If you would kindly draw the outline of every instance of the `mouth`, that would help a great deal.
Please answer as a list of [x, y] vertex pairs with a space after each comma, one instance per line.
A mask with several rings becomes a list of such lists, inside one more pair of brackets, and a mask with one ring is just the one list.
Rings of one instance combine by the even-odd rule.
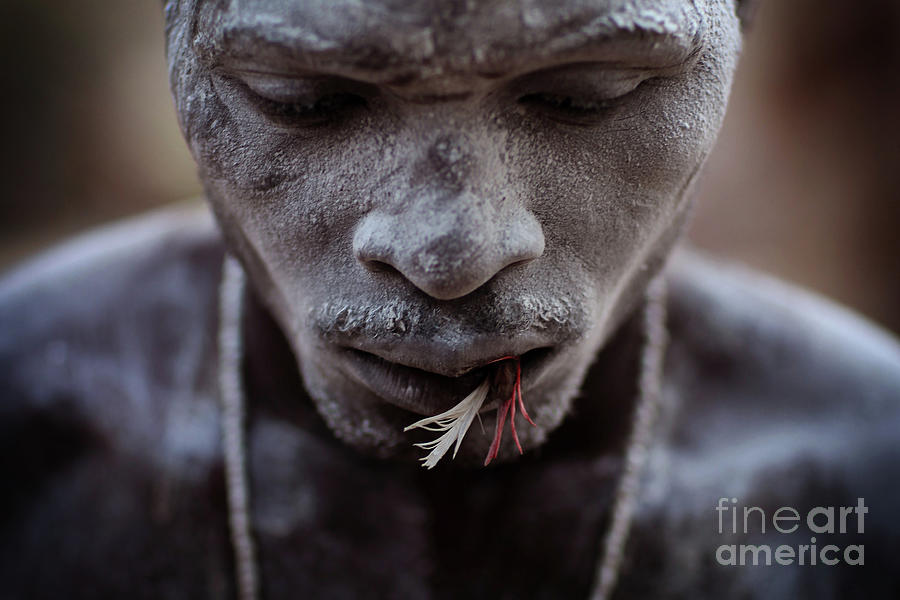
[[[391, 361], [366, 351], [344, 347], [342, 352], [351, 377], [387, 403], [422, 416], [429, 416], [441, 413], [455, 405], [483, 382], [485, 378], [492, 374], [498, 360], [507, 356], [502, 354], [494, 358], [485, 360], [458, 376], [449, 376]], [[546, 346], [529, 350], [520, 356], [523, 376], [523, 389], [532, 388], [545, 370], [553, 353], [553, 347]], [[489, 399], [483, 410], [489, 409], [493, 403]]]

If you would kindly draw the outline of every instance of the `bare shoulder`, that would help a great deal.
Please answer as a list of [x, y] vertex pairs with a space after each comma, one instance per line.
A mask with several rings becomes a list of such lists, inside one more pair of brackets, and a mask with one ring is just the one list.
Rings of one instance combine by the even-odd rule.
[[685, 250], [677, 254], [671, 265], [672, 313], [671, 322], [673, 368], [683, 377], [691, 376], [698, 380], [691, 387], [719, 387], [719, 403], [727, 399], [729, 389], [745, 395], [741, 403], [749, 410], [764, 408], [778, 412], [849, 411], [861, 417], [896, 412], [900, 406], [900, 342], [888, 332], [847, 309], [813, 293], [746, 268]]
[[[839, 596], [889, 597], [900, 585], [891, 559], [900, 530], [894, 511], [900, 503], [900, 370], [900, 345], [892, 335], [824, 298], [744, 268], [683, 252], [671, 263], [670, 337], [661, 434], [652, 453], [651, 469], [634, 538], [643, 560], [666, 565], [635, 586], [650, 593], [687, 589], [715, 589], [717, 597], [756, 597], [762, 590], [780, 597], [811, 597], [826, 589]], [[842, 549], [857, 544], [865, 546], [865, 569], [855, 568], [842, 560], [839, 567], [775, 566], [763, 571], [753, 567], [727, 566], [716, 561], [720, 545], [748, 543], [768, 547], [810, 545], [810, 538]], [[867, 507], [865, 532], [821, 534], [804, 523], [791, 536], [773, 530], [771, 519], [776, 509], [788, 506], [804, 516], [817, 506], [839, 513], [841, 507], [857, 506], [861, 498]], [[717, 505], [723, 500], [726, 510], [736, 506], [736, 531], [732, 531], [730, 511], [725, 533], [718, 533]], [[742, 520], [745, 507], [757, 507], [762, 511], [745, 531]], [[757, 517], [768, 514], [768, 528], [762, 532]]]
[[[668, 393], [679, 416], [673, 417], [671, 443], [685, 459], [729, 456], [731, 462], [704, 460], [711, 478], [721, 475], [714, 468], [726, 466], [732, 476], [746, 468], [746, 477], [771, 478], [786, 477], [785, 484], [799, 484], [820, 469], [845, 482], [866, 477], [877, 479], [900, 468], [900, 345], [893, 336], [859, 316], [819, 296], [747, 269], [682, 252], [672, 265], [670, 334], [671, 343], [667, 367]], [[809, 468], [796, 478], [796, 466], [801, 463]], [[886, 462], [894, 464], [892, 471], [883, 471]]]
[[[201, 598], [209, 587], [208, 573], [223, 571], [227, 562], [219, 459], [218, 409], [214, 392], [216, 298], [223, 249], [209, 216], [177, 207], [104, 227], [58, 246], [0, 279], [0, 438], [5, 452], [0, 471], [12, 490], [0, 499], [1, 573], [11, 596], [35, 598], [82, 597], [91, 589], [105, 597]], [[203, 545], [203, 561], [184, 560]]]
[[211, 351], [216, 288], [222, 249], [210, 217], [197, 208], [179, 206], [102, 227], [47, 251], [0, 277], [0, 420], [4, 431], [42, 441], [69, 439], [68, 446], [127, 442], [139, 454], [138, 444], [147, 443], [153, 429], [147, 423], [160, 423], [179, 400], [207, 386], [203, 360]]

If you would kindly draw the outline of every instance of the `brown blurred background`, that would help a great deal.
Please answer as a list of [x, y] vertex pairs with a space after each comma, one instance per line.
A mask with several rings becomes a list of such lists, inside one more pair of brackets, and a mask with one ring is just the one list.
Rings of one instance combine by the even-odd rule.
[[[725, 127], [700, 188], [701, 201], [691, 234], [695, 244], [823, 292], [895, 330], [900, 331], [900, 73], [900, 3], [895, 0], [859, 0], [853, 3], [810, 0], [764, 1], [749, 36]], [[200, 194], [193, 165], [178, 131], [167, 87], [163, 50], [162, 13], [159, 0], [4, 0], [0, 8], [0, 46], [5, 59], [0, 166], [4, 190], [0, 207], [0, 269], [52, 242], [87, 227]]]

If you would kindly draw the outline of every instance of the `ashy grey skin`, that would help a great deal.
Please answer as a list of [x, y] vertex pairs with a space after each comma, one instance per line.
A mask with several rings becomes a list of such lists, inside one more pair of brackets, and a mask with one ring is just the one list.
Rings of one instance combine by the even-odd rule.
[[[500, 357], [525, 355], [524, 391], [538, 426], [522, 431], [525, 447], [535, 447], [561, 422], [599, 347], [635, 304], [676, 240], [690, 205], [687, 192], [711, 148], [723, 115], [740, 44], [739, 21], [729, 1], [479, 2], [313, 2], [251, 0], [183, 6], [170, 16], [169, 48], [173, 89], [182, 126], [202, 174], [208, 197], [228, 239], [296, 352], [306, 385], [322, 416], [341, 438], [366, 452], [388, 457], [407, 452], [414, 438], [401, 432], [413, 415], [436, 415], [456, 403], [480, 382], [475, 376], [453, 385], [426, 381], [422, 371], [453, 377]], [[463, 455], [483, 458], [490, 437], [469, 436]]]
[[[217, 307], [225, 252], [239, 256], [250, 278], [241, 325], [250, 508], [263, 598], [585, 598], [592, 586], [637, 396], [644, 287], [658, 273], [668, 284], [663, 403], [614, 598], [900, 598], [897, 569], [900, 493], [900, 343], [885, 332], [809, 293], [686, 251], [671, 252], [690, 207], [688, 192], [720, 124], [739, 44], [739, 7], [725, 1], [491, 2], [315, 2], [260, 0], [182, 0], [166, 7], [169, 59], [177, 108], [216, 215], [171, 209], [95, 232], [49, 251], [0, 279], [0, 478], [0, 578], [5, 598], [236, 598], [222, 456]], [[507, 434], [498, 464], [480, 468], [490, 438], [473, 427], [458, 458], [425, 472], [403, 426], [455, 403], [487, 374], [484, 362], [509, 354], [522, 355], [526, 402], [539, 427], [518, 426], [527, 452], [517, 458]], [[716, 532], [722, 498], [767, 510], [866, 505], [865, 531], [816, 535], [818, 545], [865, 545], [865, 565], [723, 566], [715, 558], [722, 544], [810, 545], [810, 532]]]

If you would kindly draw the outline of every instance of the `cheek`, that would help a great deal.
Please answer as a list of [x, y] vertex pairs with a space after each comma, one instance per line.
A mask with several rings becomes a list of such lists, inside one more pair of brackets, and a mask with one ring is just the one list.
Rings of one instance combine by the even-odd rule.
[[518, 139], [514, 146], [524, 158], [514, 161], [522, 166], [518, 178], [526, 188], [521, 192], [534, 203], [532, 209], [541, 221], [547, 241], [548, 257], [562, 264], [578, 261], [596, 282], [608, 290], [637, 261], [642, 261], [667, 230], [679, 227], [689, 204], [687, 191], [713, 144], [724, 107], [724, 95], [717, 95], [695, 78], [648, 82], [635, 99], [599, 127], [579, 128], [548, 123], [518, 127]]
[[377, 179], [376, 169], [385, 167], [385, 145], [379, 142], [384, 138], [369, 118], [356, 119], [352, 126], [331, 128], [327, 130], [283, 131], [272, 126], [222, 86], [210, 84], [203, 112], [192, 116], [190, 142], [210, 199], [219, 216], [236, 228], [268, 266], [274, 279], [283, 287], [294, 287], [302, 275], [336, 271], [347, 262], [353, 226], [373, 201], [372, 179]]

